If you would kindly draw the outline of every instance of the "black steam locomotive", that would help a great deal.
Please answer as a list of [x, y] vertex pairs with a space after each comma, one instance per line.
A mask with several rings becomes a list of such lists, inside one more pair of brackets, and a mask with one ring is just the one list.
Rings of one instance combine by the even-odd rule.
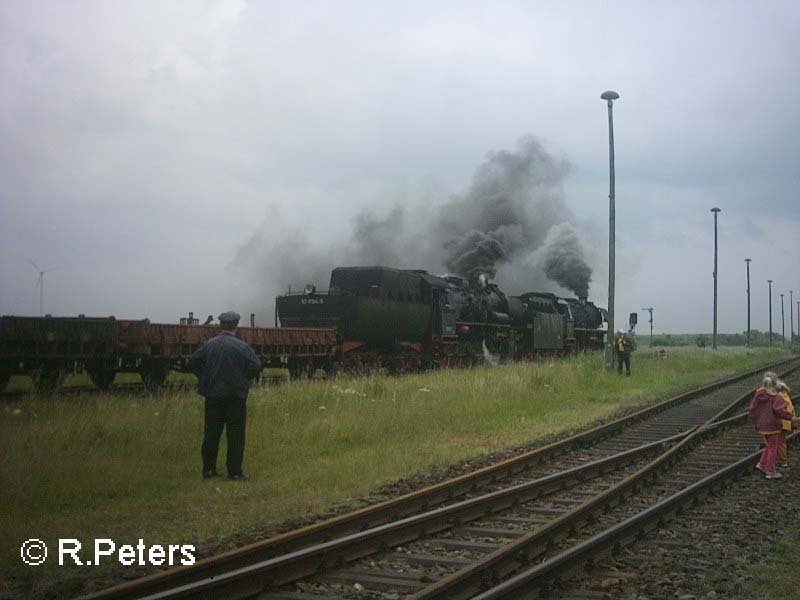
[[558, 355], [577, 351], [601, 349], [604, 343], [606, 312], [585, 299], [562, 299], [552, 294], [532, 292], [508, 297], [497, 285], [483, 281], [469, 281], [457, 276], [435, 276], [423, 270], [402, 270], [376, 266], [372, 267], [340, 267], [332, 271], [329, 290], [323, 294], [310, 285], [301, 293], [289, 293], [276, 298], [276, 311], [281, 327], [335, 328], [340, 348], [333, 366], [351, 369], [384, 367], [396, 372], [413, 369], [471, 365], [481, 361], [520, 360], [544, 354]]

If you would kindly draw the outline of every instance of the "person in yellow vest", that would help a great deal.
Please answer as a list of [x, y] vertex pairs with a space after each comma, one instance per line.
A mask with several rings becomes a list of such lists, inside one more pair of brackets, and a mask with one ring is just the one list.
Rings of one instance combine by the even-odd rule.
[[622, 375], [623, 362], [626, 369], [626, 375], [631, 376], [630, 359], [631, 353], [634, 348], [633, 342], [630, 336], [621, 330], [617, 331], [614, 346], [615, 351], [617, 354], [617, 370], [619, 375]]
[[[782, 428], [778, 444], [777, 455], [779, 466], [783, 468], [788, 467], [788, 450], [786, 438], [792, 429], [792, 421], [784, 419], [782, 421]], [[794, 407], [789, 395], [790, 389], [786, 383], [782, 381], [777, 381], [776, 389], [781, 397], [786, 401], [787, 409], [792, 416], [796, 415]]]

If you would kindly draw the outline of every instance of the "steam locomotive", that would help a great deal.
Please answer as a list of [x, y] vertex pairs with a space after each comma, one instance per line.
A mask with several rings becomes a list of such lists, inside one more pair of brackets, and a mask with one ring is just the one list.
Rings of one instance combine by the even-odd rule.
[[[564, 299], [549, 293], [530, 292], [517, 296], [506, 295], [498, 286], [481, 279], [470, 281], [458, 276], [435, 276], [423, 270], [404, 270], [375, 266], [371, 267], [341, 267], [333, 269], [328, 292], [318, 292], [311, 284], [301, 291], [276, 297], [276, 315], [282, 327], [335, 329], [340, 350], [335, 366], [353, 369], [383, 367], [395, 372], [425, 368], [468, 366], [483, 361], [522, 360], [541, 355], [557, 355], [586, 350], [602, 349], [606, 330], [603, 325], [607, 318], [606, 311], [585, 299]], [[297, 371], [309, 365], [289, 362], [290, 371]]]

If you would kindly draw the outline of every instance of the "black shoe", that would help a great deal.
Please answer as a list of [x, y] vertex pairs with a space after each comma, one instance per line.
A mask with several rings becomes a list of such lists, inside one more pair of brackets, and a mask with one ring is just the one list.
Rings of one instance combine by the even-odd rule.
[[228, 475], [228, 479], [230, 480], [241, 481], [248, 481], [249, 477], [242, 473], [240, 473], [236, 474]]
[[211, 470], [213, 471], [204, 471], [203, 474], [203, 479], [208, 479], [215, 478], [220, 476], [218, 472]]

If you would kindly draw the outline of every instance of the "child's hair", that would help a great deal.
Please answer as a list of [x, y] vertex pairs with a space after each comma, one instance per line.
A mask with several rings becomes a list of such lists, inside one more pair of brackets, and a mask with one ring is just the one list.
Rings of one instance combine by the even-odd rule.
[[762, 383], [762, 387], [768, 390], [773, 390], [776, 388], [778, 381], [777, 375], [773, 372], [766, 372], [763, 377]]
[[775, 387], [778, 392], [790, 392], [791, 390], [787, 384], [783, 381], [779, 380], [778, 382], [777, 380]]

